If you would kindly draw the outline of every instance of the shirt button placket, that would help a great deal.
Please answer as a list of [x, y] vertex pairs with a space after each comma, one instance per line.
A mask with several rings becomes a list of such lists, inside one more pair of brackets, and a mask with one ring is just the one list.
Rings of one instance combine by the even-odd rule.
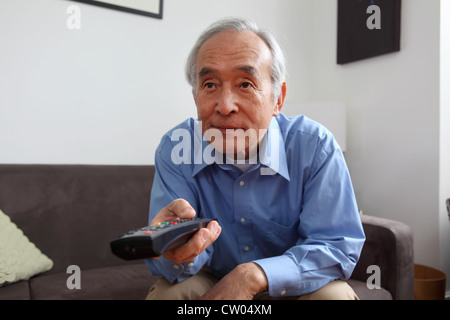
[[238, 238], [238, 242], [241, 249], [241, 253], [242, 257], [246, 256], [245, 260], [251, 259], [248, 256], [252, 254], [251, 246], [253, 242], [253, 237], [252, 233], [251, 226], [248, 222], [250, 212], [248, 198], [248, 194], [249, 186], [248, 182], [243, 179], [236, 180], [235, 189], [235, 219], [237, 230]]

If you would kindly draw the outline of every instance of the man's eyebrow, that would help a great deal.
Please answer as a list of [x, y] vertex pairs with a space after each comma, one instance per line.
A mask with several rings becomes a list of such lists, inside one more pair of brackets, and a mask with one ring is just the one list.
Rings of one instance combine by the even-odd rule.
[[[250, 66], [240, 66], [233, 69], [236, 71], [243, 71], [255, 77], [260, 77], [259, 73], [258, 73], [254, 67]], [[198, 75], [200, 79], [201, 78], [204, 77], [210, 74], [215, 73], [215, 70], [211, 68], [207, 67], [205, 67], [201, 69]]]
[[202, 69], [201, 68], [201, 72], [200, 70], [198, 77], [199, 75], [199, 78], [201, 78], [212, 73], [214, 73], [214, 70], [210, 68], [206, 67]]
[[238, 70], [243, 71], [251, 75], [256, 77], [260, 77], [260, 76], [257, 71], [256, 71], [254, 67], [250, 66], [241, 66], [236, 68], [236, 70]]

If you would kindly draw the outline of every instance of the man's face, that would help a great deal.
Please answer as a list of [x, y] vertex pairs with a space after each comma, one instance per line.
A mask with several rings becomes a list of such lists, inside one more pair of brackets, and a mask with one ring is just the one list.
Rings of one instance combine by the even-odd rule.
[[[197, 86], [195, 92], [195, 98], [199, 120], [202, 124], [202, 132], [217, 151], [224, 153], [228, 152], [228, 156], [241, 158], [244, 153], [247, 157], [250, 151], [254, 150], [264, 136], [264, 131], [260, 134], [261, 130], [267, 130], [273, 116], [278, 116], [284, 100], [285, 92], [285, 86], [283, 85], [283, 92], [280, 98], [274, 99], [272, 92], [271, 70], [272, 66], [272, 54], [265, 42], [255, 34], [249, 31], [241, 33], [229, 31], [224, 31], [209, 39], [201, 48], [197, 58]], [[247, 141], [244, 145], [235, 142], [237, 141]], [[214, 139], [207, 138], [212, 135]], [[220, 135], [222, 139], [216, 138]]]

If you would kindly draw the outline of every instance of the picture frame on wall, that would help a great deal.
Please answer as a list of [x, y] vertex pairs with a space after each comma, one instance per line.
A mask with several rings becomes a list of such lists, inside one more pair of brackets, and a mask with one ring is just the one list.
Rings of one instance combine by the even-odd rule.
[[338, 16], [337, 63], [341, 65], [394, 52], [400, 51], [401, 17], [401, 0], [338, 0]]
[[146, 16], [159, 19], [163, 19], [163, 0], [71, 0], [74, 1], [89, 4], [103, 7], [117, 10], [140, 15]]

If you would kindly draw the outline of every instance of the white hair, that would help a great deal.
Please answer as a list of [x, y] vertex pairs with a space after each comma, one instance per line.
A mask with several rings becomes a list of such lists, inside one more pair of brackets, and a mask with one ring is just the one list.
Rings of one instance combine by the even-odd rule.
[[197, 82], [196, 61], [200, 50], [204, 43], [214, 36], [224, 31], [231, 31], [240, 32], [251, 31], [260, 37], [268, 46], [271, 51], [273, 60], [272, 63], [271, 77], [272, 83], [272, 94], [275, 100], [280, 96], [282, 84], [286, 81], [286, 59], [283, 51], [273, 35], [269, 31], [260, 29], [253, 21], [247, 19], [233, 17], [220, 20], [213, 24], [203, 32], [192, 49], [187, 61], [186, 68], [186, 78], [192, 87], [194, 95], [195, 94]]

